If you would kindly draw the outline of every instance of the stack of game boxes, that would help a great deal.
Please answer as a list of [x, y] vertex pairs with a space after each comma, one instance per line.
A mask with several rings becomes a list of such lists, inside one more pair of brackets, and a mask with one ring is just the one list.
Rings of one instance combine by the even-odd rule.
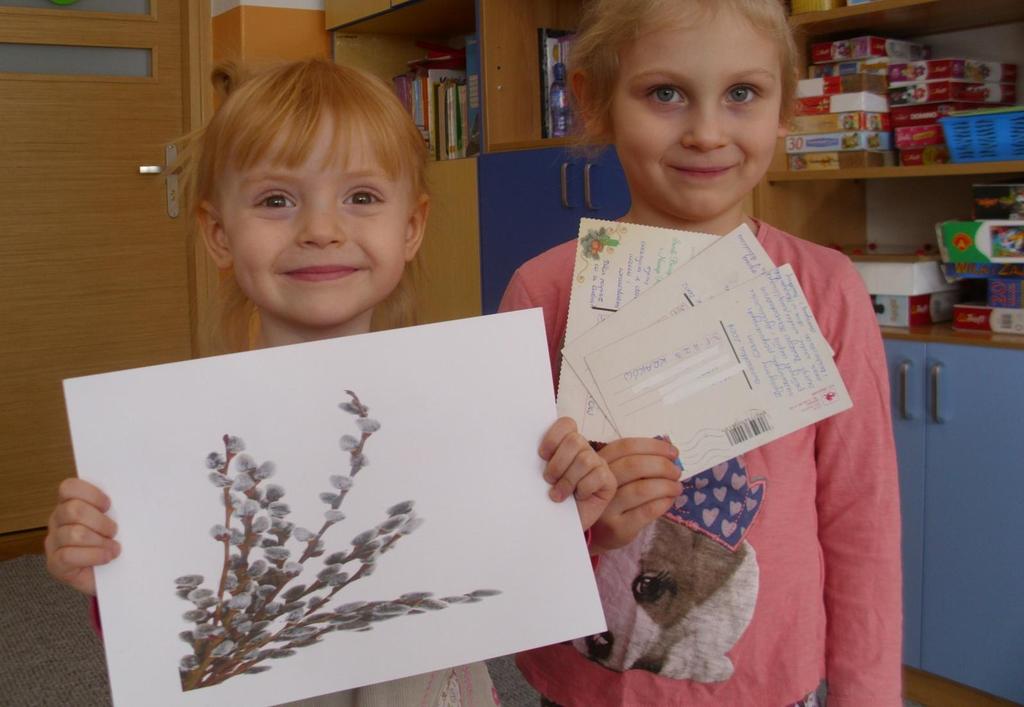
[[811, 170], [890, 166], [895, 161], [887, 96], [889, 67], [892, 61], [906, 61], [927, 57], [927, 47], [899, 40], [866, 36], [852, 39], [812, 44], [809, 77], [798, 82], [796, 105], [785, 145], [790, 170]]
[[953, 329], [1003, 333], [1024, 334], [1024, 183], [974, 185], [974, 221], [949, 221], [937, 225], [937, 235], [947, 277], [966, 279], [986, 279], [987, 300], [955, 305], [953, 315]]
[[864, 281], [880, 326], [901, 327], [927, 326], [936, 323], [948, 321], [953, 317], [954, 305], [960, 301], [960, 284], [947, 281], [943, 274], [941, 265], [936, 258], [924, 255], [890, 259], [852, 256], [854, 264]]
[[1016, 91], [1017, 65], [955, 58], [906, 62], [890, 64], [888, 70], [891, 117], [895, 132], [895, 141], [901, 165], [910, 166], [948, 163], [950, 156], [939, 119], [954, 111], [1013, 104], [1017, 100]]

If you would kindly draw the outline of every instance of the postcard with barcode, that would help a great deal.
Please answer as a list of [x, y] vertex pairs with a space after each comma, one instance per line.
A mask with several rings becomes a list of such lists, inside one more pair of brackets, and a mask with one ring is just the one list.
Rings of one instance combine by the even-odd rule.
[[829, 345], [822, 335], [790, 265], [783, 265], [696, 307], [684, 311], [584, 357], [608, 405], [608, 413], [624, 436], [668, 436], [678, 449], [687, 477], [853, 406], [833, 359]]
[[773, 269], [775, 265], [758, 241], [752, 230], [744, 224], [677, 268], [661, 282], [645, 291], [621, 310], [580, 335], [563, 348], [563, 358], [583, 383], [592, 398], [606, 415], [607, 405], [584, 360], [586, 355], [685, 310], [695, 306]]
[[[573, 276], [565, 341], [569, 342], [623, 307], [649, 288], [671, 274], [675, 269], [718, 240], [717, 236], [593, 219], [581, 219]], [[573, 417], [586, 438], [595, 441], [610, 441], [620, 437], [570, 366], [563, 361], [560, 376], [557, 402], [559, 415]]]

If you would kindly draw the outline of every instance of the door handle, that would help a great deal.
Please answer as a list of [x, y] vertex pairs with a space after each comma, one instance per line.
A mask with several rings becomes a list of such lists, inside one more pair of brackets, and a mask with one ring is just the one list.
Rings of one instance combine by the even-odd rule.
[[568, 174], [569, 162], [562, 162], [560, 170], [561, 200], [563, 208], [573, 208], [570, 204], [568, 198]]
[[[165, 176], [166, 188], [166, 197], [167, 213], [170, 218], [177, 218], [180, 211], [178, 188], [178, 174], [171, 172]], [[177, 147], [173, 143], [165, 146], [165, 163], [168, 168], [173, 166], [177, 158]], [[138, 169], [140, 175], [157, 175], [163, 173], [165, 167], [158, 165], [140, 165]]]
[[910, 361], [903, 361], [899, 367], [899, 405], [901, 418], [905, 420], [910, 420], [913, 416], [909, 413], [908, 406], [908, 396], [909, 374], [912, 365]]
[[935, 423], [942, 424], [946, 421], [941, 412], [940, 395], [942, 373], [944, 366], [940, 363], [936, 363], [932, 365], [930, 373], [932, 393], [931, 398], [932, 416]]
[[588, 162], [585, 166], [583, 175], [584, 189], [584, 197], [585, 205], [588, 210], [597, 210], [593, 203], [591, 188], [591, 171], [594, 165]]

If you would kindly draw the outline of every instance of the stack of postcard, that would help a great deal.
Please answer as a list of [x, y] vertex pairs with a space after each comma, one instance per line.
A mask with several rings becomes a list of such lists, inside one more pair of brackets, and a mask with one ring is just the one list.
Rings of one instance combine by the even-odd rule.
[[624, 437], [655, 436], [668, 437], [679, 450], [685, 478], [853, 406], [833, 359], [832, 350], [822, 335], [790, 265], [773, 263], [746, 224], [723, 237], [583, 218], [580, 228], [558, 395], [558, 413], [574, 418], [588, 439], [605, 442]]

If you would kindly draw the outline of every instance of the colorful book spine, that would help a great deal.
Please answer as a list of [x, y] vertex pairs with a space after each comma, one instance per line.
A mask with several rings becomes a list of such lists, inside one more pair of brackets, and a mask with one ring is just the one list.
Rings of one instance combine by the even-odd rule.
[[481, 97], [482, 93], [479, 39], [476, 34], [466, 37], [466, 94], [464, 127], [467, 137], [464, 141], [464, 156], [472, 156], [480, 153], [483, 142], [483, 122]]

